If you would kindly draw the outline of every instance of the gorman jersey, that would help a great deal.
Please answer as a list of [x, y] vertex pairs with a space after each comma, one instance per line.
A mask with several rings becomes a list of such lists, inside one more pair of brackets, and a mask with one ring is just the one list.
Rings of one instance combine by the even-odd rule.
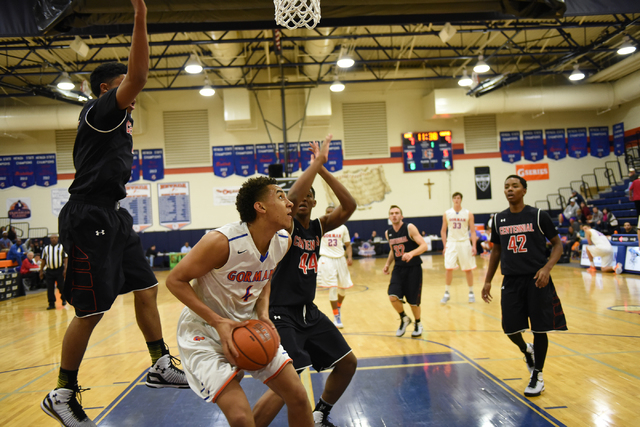
[[219, 228], [212, 232], [219, 232], [227, 237], [229, 246], [229, 257], [225, 265], [218, 269], [213, 270], [193, 282], [192, 286], [198, 297], [217, 314], [223, 317], [237, 321], [244, 321], [252, 318], [256, 301], [264, 287], [272, 276], [275, 268], [287, 251], [289, 235], [287, 231], [283, 230], [278, 231], [271, 240], [267, 254], [263, 257], [256, 247], [249, 231], [246, 223], [238, 221]]
[[324, 234], [321, 241], [320, 250], [320, 256], [326, 256], [332, 258], [340, 258], [344, 257], [345, 253], [344, 245], [350, 242], [349, 232], [346, 226], [344, 224]]
[[469, 210], [465, 209], [461, 209], [458, 213], [452, 208], [445, 212], [448, 228], [447, 241], [458, 242], [466, 241], [470, 239], [469, 230]]
[[387, 232], [390, 247], [394, 254], [395, 260], [395, 267], [401, 267], [417, 265], [422, 263], [420, 256], [415, 256], [408, 262], [401, 260], [404, 253], [409, 252], [415, 249], [419, 246], [410, 236], [408, 230], [408, 223], [403, 223], [398, 231], [395, 231], [393, 227], [389, 228]]
[[589, 231], [591, 239], [593, 245], [598, 246], [602, 246], [606, 247], [611, 246], [610, 242], [604, 234], [594, 229], [590, 229]]
[[495, 244], [501, 245], [501, 270], [503, 275], [527, 275], [534, 274], [547, 263], [548, 259], [546, 255], [546, 239], [550, 240], [558, 235], [549, 214], [531, 206], [526, 205], [520, 213], [513, 213], [508, 209], [496, 214], [492, 225], [491, 242]]
[[298, 220], [293, 218], [294, 230], [292, 234], [292, 243], [290, 249], [276, 269], [272, 281], [270, 299], [270, 306], [298, 306], [312, 303], [315, 297], [318, 262], [320, 247], [320, 240], [322, 236], [322, 226], [319, 219], [310, 220], [308, 229], [304, 228]]

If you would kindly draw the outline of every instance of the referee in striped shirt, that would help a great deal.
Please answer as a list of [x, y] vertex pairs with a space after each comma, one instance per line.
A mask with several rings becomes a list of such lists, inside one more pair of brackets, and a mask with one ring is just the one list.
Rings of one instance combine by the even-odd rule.
[[[47, 310], [55, 309], [55, 285], [56, 283], [61, 296], [63, 306], [67, 304], [63, 294], [64, 284], [67, 267], [67, 255], [64, 251], [63, 247], [58, 240], [58, 235], [52, 234], [50, 237], [50, 244], [44, 247], [42, 253], [42, 257], [40, 269], [40, 279], [44, 276], [47, 287], [48, 301], [48, 305]], [[46, 270], [43, 269], [46, 265]]]

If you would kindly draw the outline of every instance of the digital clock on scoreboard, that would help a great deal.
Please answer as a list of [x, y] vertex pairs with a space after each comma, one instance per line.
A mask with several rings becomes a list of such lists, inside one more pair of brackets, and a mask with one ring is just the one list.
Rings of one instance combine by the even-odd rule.
[[402, 140], [404, 171], [407, 172], [449, 170], [453, 170], [453, 157], [451, 139], [451, 131], [432, 131], [428, 132], [402, 133]]

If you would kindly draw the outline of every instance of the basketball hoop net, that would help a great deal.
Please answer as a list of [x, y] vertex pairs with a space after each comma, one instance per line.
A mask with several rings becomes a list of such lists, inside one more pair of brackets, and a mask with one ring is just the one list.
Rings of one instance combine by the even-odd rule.
[[305, 27], [312, 30], [319, 22], [321, 17], [320, 4], [320, 0], [274, 0], [275, 12], [275, 20], [277, 24], [290, 29]]

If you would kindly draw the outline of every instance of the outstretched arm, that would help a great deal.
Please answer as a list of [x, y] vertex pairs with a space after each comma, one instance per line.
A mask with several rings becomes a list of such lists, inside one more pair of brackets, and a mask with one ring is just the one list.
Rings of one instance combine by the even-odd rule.
[[149, 49], [146, 24], [146, 19], [147, 9], [144, 0], [131, 0], [135, 14], [131, 45], [127, 70], [127, 74], [117, 90], [116, 96], [118, 107], [123, 110], [127, 108], [135, 99], [144, 87], [147, 81], [149, 66]]
[[338, 180], [323, 166], [319, 172], [320, 175], [334, 192], [340, 203], [329, 215], [325, 215], [320, 218], [323, 230], [329, 231], [334, 229], [345, 223], [351, 217], [357, 206], [356, 201], [343, 184]]

